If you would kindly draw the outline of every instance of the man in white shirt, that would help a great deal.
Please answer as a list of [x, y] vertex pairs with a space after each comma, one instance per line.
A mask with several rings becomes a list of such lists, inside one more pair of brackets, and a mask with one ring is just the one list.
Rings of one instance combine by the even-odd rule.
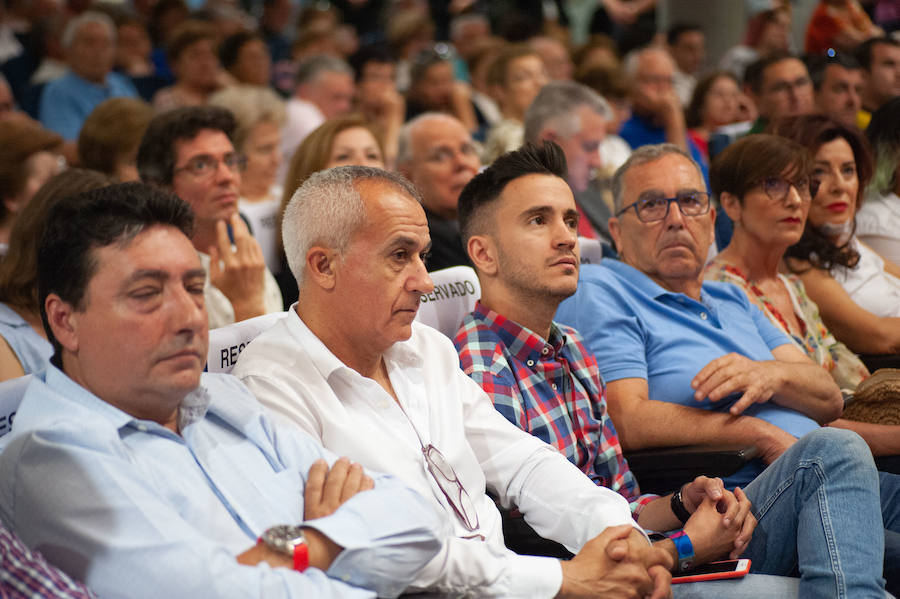
[[[289, 266], [298, 280], [300, 300], [283, 320], [254, 340], [243, 352], [234, 371], [264, 404], [313, 435], [327, 447], [362, 463], [392, 473], [430, 499], [448, 525], [444, 548], [415, 580], [413, 588], [486, 597], [667, 597], [669, 592], [668, 556], [650, 544], [631, 518], [626, 500], [608, 489], [597, 487], [554, 449], [510, 424], [495, 410], [485, 392], [459, 369], [454, 346], [440, 332], [413, 322], [421, 296], [434, 288], [423, 263], [430, 245], [427, 221], [415, 188], [399, 176], [367, 167], [343, 167], [314, 174], [297, 192], [285, 212], [283, 234]], [[487, 490], [494, 492], [503, 506], [517, 506], [534, 530], [578, 553], [571, 561], [517, 555], [504, 548], [500, 515]]]

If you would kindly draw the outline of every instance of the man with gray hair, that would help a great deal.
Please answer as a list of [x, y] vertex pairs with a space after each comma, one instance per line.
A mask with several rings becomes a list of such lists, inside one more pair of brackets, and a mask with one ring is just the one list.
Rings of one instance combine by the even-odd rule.
[[295, 150], [307, 135], [323, 123], [327, 119], [350, 112], [354, 93], [354, 78], [352, 68], [342, 59], [326, 55], [316, 55], [308, 58], [299, 64], [295, 79], [295, 87], [293, 95], [286, 103], [287, 119], [282, 131], [282, 148], [283, 158], [279, 180], [283, 178]]
[[[445, 525], [442, 550], [420, 573], [410, 590], [427, 589], [456, 596], [503, 597], [667, 597], [671, 557], [649, 544], [642, 530], [632, 521], [626, 499], [612, 491], [595, 485], [553, 448], [513, 425], [497, 412], [483, 390], [459, 369], [455, 348], [440, 332], [414, 321], [421, 297], [434, 288], [423, 261], [430, 245], [428, 223], [415, 187], [397, 174], [354, 165], [315, 173], [298, 189], [285, 212], [283, 233], [289, 265], [298, 280], [300, 298], [285, 318], [256, 338], [240, 355], [234, 372], [271, 411], [302, 428], [323, 444], [368, 467], [381, 467], [429, 499]], [[485, 490], [490, 489], [505, 507], [516, 505], [532, 528], [578, 553], [571, 561], [517, 555], [504, 547], [500, 513]]]
[[112, 71], [115, 57], [116, 30], [110, 17], [100, 12], [88, 11], [70, 20], [63, 33], [62, 43], [70, 70], [67, 74], [47, 84], [41, 95], [39, 117], [43, 126], [59, 134], [68, 141], [75, 142], [84, 121], [97, 105], [111, 97], [138, 97], [137, 91], [128, 78]]
[[397, 169], [421, 191], [421, 199], [430, 231], [432, 246], [427, 267], [431, 271], [469, 263], [461, 240], [457, 218], [457, 205], [460, 192], [478, 171], [480, 164], [477, 149], [470, 134], [459, 120], [445, 113], [427, 112], [412, 119], [401, 128], [398, 145]]
[[600, 147], [606, 135], [606, 121], [612, 118], [610, 107], [604, 99], [588, 87], [571, 81], [555, 81], [544, 86], [527, 110], [524, 119], [524, 141], [538, 145], [543, 141], [553, 141], [563, 149], [568, 167], [566, 180], [573, 192], [580, 215], [578, 231], [579, 236], [611, 242], [606, 224], [611, 214], [611, 206], [603, 198], [602, 190], [594, 181], [597, 170], [603, 166]]

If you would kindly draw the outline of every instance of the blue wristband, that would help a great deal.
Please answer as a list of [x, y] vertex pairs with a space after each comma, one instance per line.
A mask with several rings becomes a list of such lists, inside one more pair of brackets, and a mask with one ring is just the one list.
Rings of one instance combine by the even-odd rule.
[[692, 568], [694, 560], [694, 550], [690, 539], [686, 533], [682, 531], [669, 537], [674, 543], [678, 556], [677, 571], [680, 573]]

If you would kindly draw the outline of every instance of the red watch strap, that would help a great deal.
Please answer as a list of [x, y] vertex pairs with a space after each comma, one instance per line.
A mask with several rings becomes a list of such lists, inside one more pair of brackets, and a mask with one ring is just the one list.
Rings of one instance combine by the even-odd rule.
[[305, 571], [309, 565], [309, 549], [305, 541], [294, 546], [293, 555], [293, 566], [294, 570], [301, 572]]

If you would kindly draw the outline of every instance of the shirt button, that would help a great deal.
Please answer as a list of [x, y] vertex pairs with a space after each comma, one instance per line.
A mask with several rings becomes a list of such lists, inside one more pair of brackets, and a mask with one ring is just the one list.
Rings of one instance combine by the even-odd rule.
[[551, 386], [553, 390], [557, 390], [557, 385], [554, 383], [552, 383]]
[[701, 313], [700, 314], [700, 318], [704, 320], [707, 320], [708, 316], [707, 313], [703, 312]]
[[148, 431], [148, 427], [146, 425], [140, 424], [137, 427], [137, 429], [141, 432], [146, 432]]
[[550, 351], [549, 348], [545, 347], [541, 350], [542, 355], [547, 355], [549, 352]]
[[529, 359], [526, 363], [529, 367], [534, 366], [535, 363], [534, 360]]

